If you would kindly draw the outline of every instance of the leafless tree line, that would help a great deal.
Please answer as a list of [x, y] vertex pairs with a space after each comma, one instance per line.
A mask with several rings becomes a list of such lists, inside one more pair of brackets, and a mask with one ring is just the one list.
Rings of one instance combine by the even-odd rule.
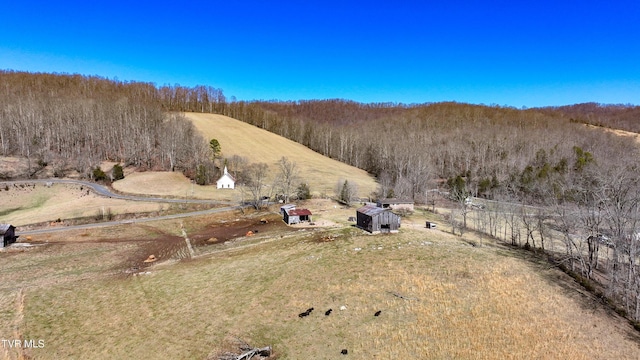
[[491, 198], [499, 189], [503, 192], [507, 190], [516, 198], [528, 196], [528, 201], [544, 202], [546, 195], [540, 191], [559, 177], [573, 178], [578, 157], [587, 157], [582, 161], [596, 161], [615, 158], [628, 159], [634, 150], [632, 142], [607, 133], [594, 131], [547, 110], [531, 109], [527, 110], [453, 103], [411, 105], [385, 104], [360, 104], [339, 100], [288, 102], [236, 102], [228, 104], [226, 114], [296, 141], [324, 155], [366, 170], [376, 176], [382, 185], [378, 196], [406, 197], [419, 201], [425, 201], [427, 191], [450, 179], [461, 175], [470, 194]]
[[544, 110], [568, 119], [573, 122], [587, 124], [609, 128], [635, 132], [640, 132], [640, 122], [637, 121], [640, 116], [640, 106], [619, 104], [615, 105], [607, 105], [595, 103], [584, 103], [558, 107], [546, 108]]
[[178, 170], [192, 175], [197, 165], [209, 163], [206, 142], [188, 120], [178, 113], [166, 113], [162, 109], [157, 90], [144, 84], [120, 84], [107, 80], [88, 77], [0, 72], [0, 156], [25, 156], [33, 165], [32, 174], [44, 165], [53, 165], [55, 175], [61, 176], [71, 169], [90, 177], [91, 170], [104, 160], [111, 160], [145, 169]]
[[575, 274], [587, 284], [595, 284], [603, 296], [610, 300], [623, 313], [635, 322], [640, 321], [640, 272], [638, 267], [640, 258], [640, 173], [636, 164], [630, 162], [625, 166], [589, 166], [569, 188], [564, 184], [555, 184], [560, 190], [550, 188], [546, 191], [563, 193], [572, 200], [561, 201], [557, 196], [550, 194], [551, 203], [543, 206], [528, 206], [521, 203], [513, 203], [513, 198], [501, 198], [505, 201], [485, 201], [482, 207], [467, 205], [457, 207], [451, 212], [450, 219], [453, 231], [463, 232], [465, 227], [462, 223], [463, 210], [470, 214], [469, 227], [510, 244], [543, 253], [554, 258], [554, 261], [571, 273]]

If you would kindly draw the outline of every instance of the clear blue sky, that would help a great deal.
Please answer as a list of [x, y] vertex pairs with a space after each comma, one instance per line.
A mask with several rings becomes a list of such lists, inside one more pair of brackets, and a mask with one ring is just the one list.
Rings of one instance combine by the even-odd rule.
[[36, 72], [76, 73], [128, 80], [189, 86], [201, 84], [223, 89], [227, 97], [235, 96], [239, 100], [291, 100], [341, 98], [364, 102], [391, 102], [414, 103], [450, 101], [532, 107], [587, 102], [640, 104], [640, 2], [636, 1], [394, 1], [232, 1], [94, 1], [58, 1], [0, 0], [0, 68]]

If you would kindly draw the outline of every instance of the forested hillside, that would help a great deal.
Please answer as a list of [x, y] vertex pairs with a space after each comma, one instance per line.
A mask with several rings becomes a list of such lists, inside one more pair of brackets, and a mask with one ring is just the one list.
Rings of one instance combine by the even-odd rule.
[[164, 102], [170, 105], [180, 94], [174, 94], [168, 89], [158, 89], [152, 84], [132, 82], [126, 83], [101, 78], [76, 75], [36, 74], [2, 71], [0, 75], [0, 156], [19, 156], [29, 159], [29, 176], [37, 176], [38, 171], [46, 165], [52, 165], [55, 176], [63, 176], [71, 171], [77, 171], [83, 176], [90, 177], [94, 168], [103, 160], [110, 160], [144, 169], [179, 170], [192, 175], [197, 165], [208, 162], [207, 144], [190, 123], [177, 113], [169, 113], [162, 107], [164, 95], [170, 98]]
[[180, 170], [193, 177], [199, 164], [211, 167], [206, 142], [178, 112], [184, 111], [219, 113], [250, 123], [300, 143], [322, 154], [368, 171], [377, 177], [381, 186], [379, 196], [409, 197], [421, 202], [430, 188], [446, 186], [457, 191], [485, 197], [508, 197], [536, 203], [564, 201], [581, 180], [579, 174], [590, 170], [606, 175], [610, 168], [626, 167], [635, 162], [636, 148], [631, 140], [586, 128], [581, 122], [631, 129], [638, 124], [639, 107], [585, 104], [556, 108], [522, 110], [495, 106], [443, 103], [406, 105], [389, 103], [364, 104], [343, 100], [316, 100], [291, 102], [227, 101], [222, 90], [210, 87], [157, 86], [149, 83], [116, 81], [92, 76], [29, 73], [2, 71], [0, 75], [0, 154], [4, 156], [21, 156], [30, 158], [34, 174], [43, 164], [51, 164], [61, 175], [71, 168], [90, 177], [92, 168], [103, 160], [111, 160], [145, 169]]
[[626, 167], [634, 162], [636, 147], [632, 141], [618, 138], [613, 135], [587, 128], [554, 111], [535, 109], [521, 110], [510, 108], [451, 103], [424, 104], [408, 106], [392, 104], [361, 104], [340, 100], [323, 101], [231, 103], [225, 109], [229, 115], [299, 142], [323, 154], [366, 170], [378, 177], [381, 187], [380, 196], [397, 196], [423, 200], [426, 191], [448, 181], [449, 185], [458, 184], [457, 189], [479, 196], [516, 198], [534, 203], [564, 201], [567, 194], [561, 194], [563, 189], [572, 188], [580, 181], [580, 174], [592, 170], [604, 174], [612, 167]]
[[640, 107], [631, 105], [605, 105], [594, 103], [586, 103], [545, 109], [555, 114], [570, 119], [570, 121], [617, 129], [639, 133], [640, 131]]

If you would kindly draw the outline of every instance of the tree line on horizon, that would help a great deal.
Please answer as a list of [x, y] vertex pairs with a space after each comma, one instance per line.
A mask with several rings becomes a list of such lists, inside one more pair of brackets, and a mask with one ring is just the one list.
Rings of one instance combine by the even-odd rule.
[[[71, 169], [87, 177], [102, 160], [110, 160], [144, 169], [179, 171], [192, 178], [214, 171], [208, 140], [203, 138], [181, 112], [198, 112], [223, 114], [267, 130], [304, 145], [324, 155], [365, 170], [377, 178], [380, 187], [375, 194], [360, 194], [377, 198], [398, 197], [428, 204], [433, 189], [447, 190], [458, 204], [460, 214], [467, 214], [466, 197], [474, 196], [546, 207], [551, 213], [534, 215], [525, 211], [504, 220], [511, 224], [510, 241], [529, 247], [544, 249], [552, 233], [565, 245], [563, 264], [590, 280], [597, 269], [607, 275], [605, 294], [624, 308], [625, 314], [636, 321], [640, 320], [640, 273], [636, 264], [640, 253], [640, 168], [637, 163], [638, 145], [635, 139], [619, 137], [609, 132], [596, 131], [585, 124], [638, 132], [640, 107], [627, 105], [576, 104], [571, 106], [525, 109], [446, 102], [405, 105], [392, 103], [364, 104], [341, 99], [292, 101], [229, 101], [221, 89], [210, 87], [157, 86], [141, 82], [124, 82], [89, 76], [0, 71], [0, 156], [25, 156], [33, 165], [33, 175], [44, 165], [51, 164], [60, 176]], [[606, 263], [598, 259], [601, 244], [609, 253]], [[230, 167], [244, 162], [230, 158]], [[495, 223], [487, 232], [497, 236]], [[527, 233], [514, 232], [514, 228], [526, 228]]]

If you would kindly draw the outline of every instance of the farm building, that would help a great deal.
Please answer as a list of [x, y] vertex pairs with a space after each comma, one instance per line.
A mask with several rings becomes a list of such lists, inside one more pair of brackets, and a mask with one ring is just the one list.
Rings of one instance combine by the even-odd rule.
[[403, 209], [409, 211], [414, 211], [414, 202], [411, 200], [405, 200], [393, 198], [389, 198], [387, 199], [381, 199], [377, 201], [377, 206], [383, 208], [389, 208], [393, 210], [401, 210]]
[[226, 165], [224, 168], [223, 175], [218, 179], [216, 183], [217, 185], [217, 189], [234, 189], [235, 187], [235, 179], [229, 174]]
[[280, 207], [280, 212], [283, 217], [287, 212], [288, 210], [295, 209], [296, 206], [293, 204], [287, 204]]
[[307, 221], [311, 222], [311, 217], [312, 213], [307, 209], [296, 209], [295, 206], [296, 205], [288, 204], [281, 207], [280, 210], [283, 217], [284, 222], [289, 225]]
[[307, 209], [291, 209], [284, 213], [284, 220], [287, 224], [292, 225], [290, 224], [295, 224], [306, 221], [310, 222], [312, 213]]
[[400, 223], [401, 219], [399, 215], [393, 213], [390, 208], [384, 208], [371, 205], [365, 205], [357, 210], [356, 216], [357, 226], [372, 233], [387, 232], [397, 232], [400, 227]]
[[0, 238], [1, 236], [2, 240], [0, 243], [0, 248], [5, 247], [15, 242], [18, 236], [15, 236], [15, 227], [9, 224], [0, 224]]

